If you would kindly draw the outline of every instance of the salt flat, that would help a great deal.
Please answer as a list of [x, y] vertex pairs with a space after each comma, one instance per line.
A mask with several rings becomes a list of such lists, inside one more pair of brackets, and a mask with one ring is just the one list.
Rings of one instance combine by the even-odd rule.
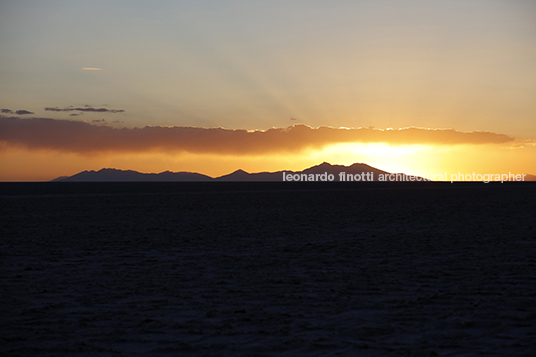
[[530, 356], [536, 350], [536, 185], [530, 183], [512, 184], [296, 184], [286, 183], [58, 184], [0, 184], [0, 241], [2, 255], [0, 353], [11, 356], [475, 356]]

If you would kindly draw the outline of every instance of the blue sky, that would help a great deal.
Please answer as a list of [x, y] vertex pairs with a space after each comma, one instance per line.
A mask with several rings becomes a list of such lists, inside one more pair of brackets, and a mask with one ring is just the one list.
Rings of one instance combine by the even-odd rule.
[[[536, 83], [536, 2], [527, 1], [253, 1], [36, 1], [5, 1], [0, 5], [1, 79], [2, 107], [30, 110], [43, 115], [42, 108], [49, 106], [105, 105], [126, 110], [121, 118], [127, 126], [167, 125], [220, 126], [235, 128], [262, 129], [289, 124], [289, 118], [294, 117], [309, 125], [400, 127], [408, 126], [447, 127], [463, 130], [489, 130], [521, 135], [534, 128]], [[83, 71], [85, 67], [102, 68], [98, 71]]]

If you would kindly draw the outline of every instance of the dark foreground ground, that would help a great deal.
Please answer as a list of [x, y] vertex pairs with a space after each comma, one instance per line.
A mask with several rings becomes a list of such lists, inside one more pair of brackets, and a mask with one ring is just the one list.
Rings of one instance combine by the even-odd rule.
[[0, 184], [0, 246], [1, 256], [0, 355], [30, 356], [533, 356], [536, 346], [536, 184], [452, 184], [448, 183], [386, 184], [209, 183], [205, 184], [166, 183], [132, 184], [41, 183], [37, 184]]

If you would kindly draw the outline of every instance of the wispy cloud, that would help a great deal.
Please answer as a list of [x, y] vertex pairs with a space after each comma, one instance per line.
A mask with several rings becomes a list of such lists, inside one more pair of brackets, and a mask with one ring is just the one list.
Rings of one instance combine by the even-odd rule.
[[91, 107], [86, 105], [87, 106], [81, 107], [68, 107], [64, 108], [52, 107], [45, 107], [44, 109], [45, 111], [64, 112], [76, 111], [87, 112], [109, 113], [120, 113], [125, 112], [125, 110], [119, 109], [96, 108]]
[[16, 110], [15, 112], [9, 109], [3, 108], [1, 110], [0, 108], [0, 113], [6, 114], [10, 114], [25, 115], [33, 114], [35, 113], [27, 110]]
[[236, 129], [188, 127], [176, 126], [172, 127], [152, 126], [130, 129], [91, 124], [86, 122], [40, 118], [23, 119], [11, 117], [0, 116], [0, 139], [4, 144], [34, 149], [44, 149], [78, 153], [131, 152], [156, 151], [247, 155], [258, 155], [282, 152], [296, 152], [310, 148], [318, 149], [332, 144], [353, 142], [360, 143], [416, 144], [443, 145], [470, 144], [497, 144], [514, 142], [515, 138], [502, 134], [487, 132], [462, 132], [450, 129], [404, 128], [396, 130], [382, 130], [367, 128], [344, 128], [322, 127], [314, 128], [299, 124], [284, 128], [274, 128], [263, 131], [251, 131]]
[[90, 67], [86, 67], [82, 68], [82, 70], [91, 71], [98, 71], [102, 70], [102, 68]]
[[27, 110], [17, 110], [15, 113], [15, 114], [20, 115], [26, 115], [33, 114], [35, 113]]

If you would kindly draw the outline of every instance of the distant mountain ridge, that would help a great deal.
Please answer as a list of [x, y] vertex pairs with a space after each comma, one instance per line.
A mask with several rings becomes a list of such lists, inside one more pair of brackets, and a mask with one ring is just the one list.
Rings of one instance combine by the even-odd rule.
[[[242, 182], [291, 181], [414, 181], [426, 181], [423, 178], [399, 173], [393, 174], [373, 167], [363, 163], [355, 163], [349, 166], [339, 165], [333, 165], [326, 162], [300, 171], [284, 171], [249, 173], [241, 169], [235, 171], [229, 174], [213, 178], [207, 175], [193, 172], [173, 172], [167, 171], [159, 173], [142, 173], [131, 170], [124, 170], [109, 168], [104, 168], [98, 171], [83, 171], [72, 176], [64, 176], [56, 178], [51, 182], [211, 182], [215, 181]], [[527, 174], [524, 181], [536, 181], [536, 176]]]
[[[173, 172], [167, 171], [159, 173], [142, 173], [131, 170], [124, 170], [108, 168], [104, 168], [98, 171], [84, 171], [68, 177], [62, 176], [51, 181], [56, 182], [165, 182], [197, 182], [220, 181], [246, 182], [249, 181], [297, 181], [293, 178], [299, 178], [300, 181], [340, 181], [340, 173], [344, 172], [344, 179], [352, 175], [352, 179], [359, 177], [359, 181], [378, 181], [379, 175], [390, 175], [389, 172], [383, 171], [363, 163], [355, 163], [349, 166], [339, 165], [333, 165], [326, 162], [319, 165], [313, 166], [302, 171], [287, 171], [267, 172], [249, 173], [240, 169], [229, 174], [213, 178], [207, 175], [193, 172]], [[285, 172], [286, 180], [282, 177]], [[405, 177], [409, 177], [407, 175], [399, 174]], [[333, 178], [329, 180], [327, 178]]]
[[55, 178], [52, 182], [140, 182], [144, 181], [155, 182], [174, 181], [178, 182], [183, 181], [211, 181], [214, 179], [209, 176], [197, 173], [189, 172], [173, 172], [167, 171], [159, 173], [142, 173], [131, 170], [124, 170], [109, 168], [104, 168], [98, 171], [83, 171], [72, 176]]

